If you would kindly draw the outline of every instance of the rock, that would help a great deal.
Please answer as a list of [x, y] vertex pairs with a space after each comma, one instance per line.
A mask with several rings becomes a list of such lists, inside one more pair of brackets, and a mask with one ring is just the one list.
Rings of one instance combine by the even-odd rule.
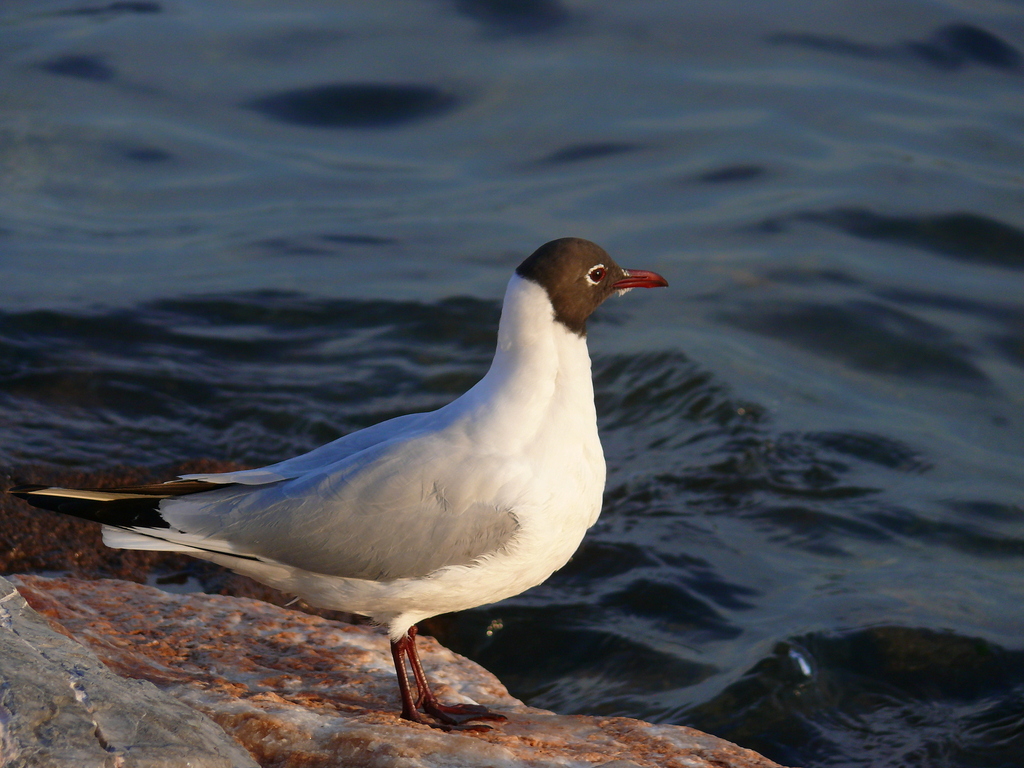
[[90, 650], [52, 629], [48, 621], [30, 608], [11, 582], [0, 577], [0, 765], [12, 768], [111, 768], [115, 766], [165, 768], [249, 768], [256, 765], [252, 758], [208, 718], [143, 680], [126, 680], [107, 670]]
[[430, 638], [420, 637], [421, 657], [438, 693], [443, 700], [481, 703], [509, 715], [509, 721], [488, 732], [445, 733], [400, 719], [397, 690], [387, 637], [378, 629], [346, 624], [248, 599], [198, 594], [177, 595], [123, 581], [85, 581], [14, 576], [22, 595], [41, 613], [57, 621], [117, 673], [146, 680], [210, 717], [249, 750], [261, 765], [278, 768], [327, 766], [407, 768], [457, 766], [607, 766], [611, 768], [778, 768], [774, 762], [728, 742], [681, 726], [653, 725], [630, 719], [566, 716], [528, 707], [510, 696], [498, 680], [476, 664], [445, 649]]

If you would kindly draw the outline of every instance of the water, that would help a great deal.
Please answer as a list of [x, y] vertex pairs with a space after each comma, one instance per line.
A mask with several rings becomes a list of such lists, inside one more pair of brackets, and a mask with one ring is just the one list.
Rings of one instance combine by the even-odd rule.
[[803, 2], [698, 4], [474, 0], [393, 3], [9, 1], [0, 10], [0, 266], [0, 463], [97, 469], [124, 463], [153, 466], [199, 455], [251, 464], [275, 461], [381, 419], [447, 403], [482, 375], [490, 359], [503, 286], [513, 266], [544, 240], [577, 234], [601, 243], [623, 264], [663, 272], [673, 286], [610, 301], [591, 324], [590, 339], [609, 475], [605, 512], [572, 562], [545, 585], [508, 602], [432, 622], [430, 631], [497, 672], [517, 696], [556, 711], [619, 714], [704, 728], [791, 765], [1008, 767], [1024, 764], [1024, 232], [1024, 5], [1009, 0], [836, 4]]

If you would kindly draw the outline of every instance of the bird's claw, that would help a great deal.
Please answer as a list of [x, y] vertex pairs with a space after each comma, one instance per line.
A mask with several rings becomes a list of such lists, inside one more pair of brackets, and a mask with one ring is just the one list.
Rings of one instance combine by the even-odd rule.
[[[493, 730], [492, 726], [481, 723], [472, 723], [468, 721], [479, 719], [488, 719], [498, 721], [506, 721], [506, 717], [476, 705], [458, 705], [450, 707], [443, 705], [427, 708], [425, 714], [417, 710], [402, 713], [402, 718], [414, 722], [447, 732], [456, 731], [476, 731], [481, 732]], [[471, 712], [463, 711], [463, 708], [475, 710]]]
[[[444, 705], [438, 702], [426, 702], [423, 708], [426, 714], [447, 725], [460, 726], [472, 720], [490, 720], [498, 722], [505, 722], [508, 718], [500, 713], [494, 712], [481, 705], [467, 704]], [[491, 730], [490, 726], [475, 726], [482, 729]]]

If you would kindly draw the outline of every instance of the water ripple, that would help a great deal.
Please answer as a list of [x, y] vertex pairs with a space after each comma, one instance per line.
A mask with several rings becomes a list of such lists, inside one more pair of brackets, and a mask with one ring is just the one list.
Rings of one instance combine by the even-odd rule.
[[460, 99], [433, 86], [406, 84], [354, 84], [340, 83], [320, 85], [270, 94], [251, 101], [248, 106], [270, 118], [286, 123], [315, 128], [383, 128], [399, 126], [450, 112], [462, 103]]

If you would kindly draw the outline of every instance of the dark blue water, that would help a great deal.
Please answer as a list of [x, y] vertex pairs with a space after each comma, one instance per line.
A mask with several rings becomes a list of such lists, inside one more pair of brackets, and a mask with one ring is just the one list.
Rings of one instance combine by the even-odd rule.
[[590, 328], [598, 401], [610, 473], [604, 514], [572, 562], [546, 584], [509, 602], [433, 622], [432, 632], [497, 672], [516, 695], [556, 711], [619, 714], [700, 727], [793, 765], [991, 767], [1024, 765], [1024, 4], [1012, 0], [835, 4], [434, 0], [383, 3], [9, 0], [0, 7], [0, 456], [5, 473], [30, 464], [93, 470], [124, 464], [155, 466], [199, 455], [256, 465], [284, 458], [386, 417], [442, 406], [484, 374], [492, 351], [501, 295], [511, 269], [541, 242], [568, 234], [597, 240], [623, 264], [663, 272], [673, 287], [609, 301]]

